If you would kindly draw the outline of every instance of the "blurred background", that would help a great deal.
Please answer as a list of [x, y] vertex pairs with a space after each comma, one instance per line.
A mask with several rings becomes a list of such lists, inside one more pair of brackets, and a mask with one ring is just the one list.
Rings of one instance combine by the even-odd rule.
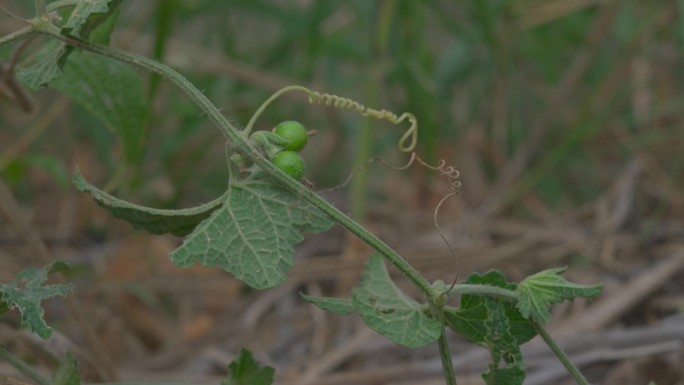
[[[568, 265], [567, 278], [582, 283], [605, 283], [605, 295], [591, 303], [580, 301], [555, 307], [551, 330], [592, 382], [606, 384], [684, 384], [684, 83], [684, 0], [469, 0], [455, 1], [159, 0], [142, 2], [124, 1], [111, 45], [163, 61], [185, 75], [237, 125], [243, 128], [256, 108], [276, 90], [291, 83], [350, 98], [372, 107], [416, 114], [419, 124], [418, 156], [433, 166], [443, 161], [461, 172], [459, 193], [442, 205], [436, 217], [458, 258], [451, 254], [434, 226], [433, 215], [438, 202], [451, 191], [444, 175], [417, 164], [401, 172], [373, 162], [355, 174], [351, 183], [325, 196], [389, 243], [429, 279], [465, 279], [469, 273], [497, 268], [512, 282], [543, 269]], [[262, 292], [252, 291], [226, 273], [208, 268], [176, 269], [166, 257], [182, 240], [146, 234], [109, 215], [70, 185], [70, 175], [77, 164], [88, 180], [129, 201], [158, 208], [185, 208], [211, 200], [226, 190], [227, 178], [221, 133], [169, 82], [139, 71], [147, 108], [133, 147], [125, 146], [126, 137], [108, 130], [94, 114], [49, 88], [27, 94], [28, 106], [0, 87], [0, 173], [2, 180], [0, 239], [0, 282], [10, 281], [20, 269], [47, 264], [35, 250], [36, 238], [45, 243], [50, 256], [72, 263], [78, 313], [58, 299], [46, 302], [48, 322], [60, 332], [47, 347], [15, 328], [19, 317], [0, 318], [0, 343], [13, 347], [47, 367], [67, 349], [76, 353], [87, 381], [130, 379], [218, 384], [240, 347], [250, 348], [261, 362], [275, 367], [280, 384], [443, 384], [436, 347], [406, 350], [375, 335], [355, 316], [334, 316], [302, 302], [296, 293], [348, 296], [370, 251], [340, 228], [309, 238], [298, 248], [290, 280], [280, 287]], [[303, 153], [314, 190], [339, 185], [360, 165], [377, 156], [398, 167], [409, 159], [395, 147], [406, 127], [365, 119], [354, 113], [309, 104], [301, 94], [281, 97], [261, 118], [256, 129], [270, 129], [282, 120], [297, 120], [316, 133]], [[536, 339], [525, 346], [529, 384], [567, 383], [567, 374]], [[451, 335], [460, 384], [478, 384], [489, 357], [486, 351]], [[19, 15], [31, 16], [31, 2], [14, 0], [1, 3]], [[5, 35], [23, 24], [2, 14], [0, 32]], [[398, 276], [396, 281], [410, 293], [417, 293]], [[4, 49], [0, 55], [6, 63], [12, 50]]]

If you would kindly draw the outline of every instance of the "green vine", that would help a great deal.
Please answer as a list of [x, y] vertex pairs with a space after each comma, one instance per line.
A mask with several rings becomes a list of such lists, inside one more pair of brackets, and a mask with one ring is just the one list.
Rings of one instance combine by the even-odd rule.
[[[303, 92], [307, 97], [309, 103], [350, 110], [363, 116], [386, 121], [396, 125], [408, 122], [409, 126], [399, 139], [397, 146], [400, 151], [412, 153], [409, 165], [415, 160], [447, 176], [451, 187], [455, 190], [458, 185], [458, 171], [442, 162], [436, 166], [428, 166], [413, 152], [417, 143], [418, 126], [415, 116], [410, 113], [396, 114], [390, 111], [369, 108], [351, 99], [332, 94], [317, 92], [301, 86], [288, 86], [277, 91], [256, 110], [244, 130], [238, 130], [201, 91], [176, 71], [162, 63], [121, 50], [93, 43], [81, 38], [62, 34], [51, 22], [50, 13], [59, 8], [80, 4], [73, 0], [56, 1], [46, 6], [44, 0], [35, 0], [35, 7], [40, 19], [34, 19], [31, 25], [0, 38], [0, 46], [17, 42], [39, 34], [61, 41], [73, 47], [141, 68], [169, 80], [184, 92], [210, 119], [227, 139], [226, 152], [231, 180], [240, 172], [239, 167], [230, 160], [235, 153], [257, 166], [279, 184], [297, 196], [302, 198], [367, 243], [417, 286], [426, 298], [429, 306], [426, 310], [411, 299], [397, 295], [391, 299], [399, 301], [402, 311], [419, 316], [431, 315], [430, 326], [437, 324], [438, 333], [427, 335], [427, 342], [437, 341], [445, 378], [449, 385], [456, 385], [456, 379], [446, 334], [446, 326], [458, 329], [458, 317], [473, 316], [472, 312], [485, 310], [487, 325], [496, 325], [506, 332], [506, 314], [514, 313], [523, 323], [529, 321], [537, 332], [551, 348], [579, 384], [586, 385], [586, 380], [544, 329], [540, 320], [545, 321], [547, 316], [545, 312], [548, 305], [577, 296], [591, 298], [600, 292], [597, 288], [565, 285], [558, 276], [563, 269], [550, 270], [529, 277], [518, 286], [501, 281], [496, 273], [488, 273], [487, 277], [477, 276], [463, 284], [457, 284], [456, 279], [450, 286], [440, 282], [431, 284], [404, 259], [390, 247], [362, 226], [277, 167], [249, 139], [257, 120], [269, 105], [286, 92]], [[314, 303], [342, 313], [361, 308], [360, 301], [376, 301], [375, 295], [396, 294], [390, 283], [373, 281], [366, 283], [365, 291], [357, 291], [353, 301], [342, 299], [310, 299]], [[518, 341], [512, 337], [503, 348], [495, 347], [493, 342], [485, 338], [477, 342], [488, 346], [498, 358], [519, 355]], [[447, 299], [457, 294], [472, 301], [474, 297], [487, 299], [471, 309], [450, 308], [446, 305]], [[542, 304], [535, 302], [535, 291], [550, 282], [563, 288], [546, 297]], [[0, 346], [0, 356], [30, 376], [34, 375], [22, 365], [5, 349]], [[378, 263], [373, 265], [373, 269], [384, 269], [384, 262], [376, 256]], [[32, 377], [38, 384], [45, 384], [47, 380], [41, 377]], [[371, 312], [361, 314], [371, 319], [376, 316]], [[403, 341], [407, 344], [424, 342], [411, 340]], [[477, 313], [477, 323], [482, 321], [482, 314]], [[504, 322], [497, 324], [495, 317], [500, 317]], [[375, 270], [381, 275], [390, 276], [385, 272]], [[447, 313], [456, 318], [448, 321]], [[435, 217], [435, 224], [442, 235]], [[454, 195], [453, 191], [439, 205], [447, 198]], [[391, 312], [397, 309], [384, 309]]]

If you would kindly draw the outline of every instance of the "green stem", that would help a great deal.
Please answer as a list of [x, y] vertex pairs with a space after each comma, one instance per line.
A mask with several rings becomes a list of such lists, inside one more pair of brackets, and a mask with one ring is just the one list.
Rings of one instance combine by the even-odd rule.
[[577, 367], [572, 363], [567, 355], [556, 343], [548, 333], [543, 327], [542, 325], [536, 322], [533, 322], [537, 332], [547, 344], [562, 363], [568, 371], [578, 384], [583, 385], [589, 385], [589, 383]]
[[51, 382], [49, 378], [45, 377], [23, 361], [8, 351], [4, 346], [0, 346], [0, 359], [4, 359], [6, 361], [27, 377], [34, 381], [40, 385], [50, 385]]
[[45, 18], [46, 21], [48, 19], [47, 14], [45, 2], [44, 0], [34, 0], [35, 7], [36, 11], [36, 15], [40, 18]]
[[447, 385], [457, 385], [455, 373], [452, 361], [449, 347], [444, 326], [442, 326], [442, 331], [438, 341], [440, 356], [441, 361], [444, 372], [444, 376], [447, 382]]
[[513, 300], [517, 301], [519, 297], [518, 293], [515, 291], [495, 286], [472, 284], [457, 284], [449, 291], [448, 295], [451, 296], [454, 294], [468, 294], [483, 295]]
[[8, 44], [25, 39], [30, 36], [37, 33], [32, 26], [27, 26], [11, 33], [7, 35], [0, 37], [0, 47], [4, 46], [4, 45]]
[[171, 68], [163, 64], [147, 58], [109, 47], [95, 44], [79, 39], [58, 34], [51, 31], [40, 31], [38, 32], [63, 41], [78, 48], [120, 61], [134, 65], [160, 75], [172, 82], [187, 94], [190, 98], [218, 127], [233, 147], [237, 151], [260, 167], [286, 188], [305, 199], [335, 221], [339, 223], [385, 257], [410, 280], [430, 299], [434, 298], [436, 294], [427, 280], [385, 243], [309, 189], [305, 187], [278, 168], [272, 163], [257, 149], [249, 144], [242, 135], [196, 87], [181, 75]]

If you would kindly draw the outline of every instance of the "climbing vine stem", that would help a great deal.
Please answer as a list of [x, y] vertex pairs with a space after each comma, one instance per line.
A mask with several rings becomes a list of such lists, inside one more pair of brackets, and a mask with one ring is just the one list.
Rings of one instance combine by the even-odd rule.
[[562, 363], [576, 382], [580, 385], [589, 385], [589, 383], [584, 376], [580, 371], [571, 361], [567, 355], [556, 343], [553, 339], [544, 328], [542, 325], [537, 322], [533, 322], [537, 332], [551, 349], [557, 357]]
[[[243, 136], [213, 104], [191, 83], [176, 71], [162, 63], [118, 49], [96, 44], [80, 39], [55, 33], [51, 31], [39, 31], [39, 33], [61, 40], [77, 48], [88, 51], [119, 61], [134, 65], [160, 75], [172, 82], [188, 95], [191, 99], [218, 127], [236, 151], [260, 167], [274, 178], [277, 182], [305, 199], [335, 221], [339, 223], [380, 253], [420, 289], [429, 300], [437, 295], [428, 281], [391, 248], [377, 237], [313, 192], [290, 177], [268, 160], [261, 152], [246, 141]], [[411, 117], [405, 114], [397, 118], [397, 122]], [[377, 114], [383, 114], [381, 110]]]

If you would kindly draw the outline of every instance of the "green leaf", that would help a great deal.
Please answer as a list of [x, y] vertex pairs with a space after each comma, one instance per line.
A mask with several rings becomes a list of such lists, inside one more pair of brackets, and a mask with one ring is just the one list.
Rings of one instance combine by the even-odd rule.
[[598, 296], [602, 292], [602, 284], [592, 285], [579, 285], [568, 281], [559, 276], [566, 270], [566, 267], [546, 270], [528, 277], [519, 284], [517, 290], [520, 296], [517, 307], [525, 318], [530, 318], [542, 324], [546, 324], [552, 319], [548, 309], [551, 304], [559, 303], [567, 299], [573, 299], [577, 297], [592, 299]]
[[[499, 302], [508, 321], [512, 333], [515, 337], [518, 344], [522, 344], [528, 341], [536, 335], [536, 331], [531, 322], [524, 317], [512, 302], [503, 299], [486, 297], [478, 295], [463, 295], [459, 309], [445, 309], [445, 318], [447, 325], [457, 332], [475, 343], [486, 345], [486, 337], [488, 332], [486, 321], [490, 315], [486, 300], [491, 299]], [[491, 270], [483, 275], [475, 273], [470, 275], [465, 283], [495, 286], [512, 290], [516, 290], [516, 284], [507, 282], [502, 273], [496, 270]]]
[[355, 311], [359, 313], [369, 327], [396, 343], [408, 347], [421, 347], [434, 341], [440, 336], [442, 327], [440, 321], [429, 317], [426, 313], [423, 305], [404, 294], [391, 280], [380, 255], [374, 254], [367, 262], [361, 278], [361, 284], [352, 290], [352, 303]]
[[[525, 319], [512, 302], [507, 299], [468, 294], [462, 296], [460, 308], [456, 309], [446, 309], [444, 314], [446, 323], [457, 332], [472, 341], [490, 349], [491, 359], [488, 372], [483, 373], [482, 377], [488, 385], [513, 385], [522, 384], [525, 377], [525, 365], [519, 347], [523, 343], [528, 341], [535, 336], [536, 331], [533, 325], [529, 320]], [[465, 283], [470, 284], [494, 286], [516, 291], [516, 284], [507, 282], [502, 273], [496, 270], [492, 270], [482, 275], [476, 273], [469, 276]]]
[[255, 179], [242, 182], [231, 181], [227, 192], [223, 197], [223, 205], [214, 211], [209, 218], [200, 223], [186, 239], [183, 245], [171, 254], [171, 259], [180, 267], [186, 267], [198, 263], [208, 266], [218, 266], [229, 272], [253, 288], [262, 289], [275, 286], [283, 282], [286, 278], [285, 272], [292, 266], [294, 250], [293, 245], [303, 240], [302, 232], [321, 232], [326, 230], [333, 224], [323, 213], [299, 196], [268, 181]]
[[46, 85], [61, 75], [65, 63], [68, 55], [67, 54], [68, 50], [65, 44], [55, 40], [48, 42], [39, 50], [35, 53], [34, 64], [24, 67], [18, 68], [16, 75], [17, 79], [31, 89], [36, 90]]
[[491, 357], [488, 371], [482, 374], [482, 378], [484, 379], [487, 385], [522, 385], [525, 378], [525, 364], [516, 338], [512, 333], [510, 326], [509, 319], [504, 308], [498, 299], [486, 297], [483, 301], [487, 310], [487, 317], [485, 320], [485, 325], [487, 329], [484, 342], [490, 351]]
[[54, 374], [52, 378], [51, 385], [80, 385], [81, 381], [80, 374], [79, 374], [76, 360], [70, 352], [67, 355], [66, 361], [62, 362]]
[[[121, 0], [82, 0], [75, 7], [60, 32], [72, 36], [93, 41], [100, 44], [107, 43], [115, 22]], [[32, 59], [33, 64], [19, 68], [17, 72], [17, 78], [31, 89], [37, 89], [45, 86], [60, 76], [67, 61], [73, 51], [73, 47], [61, 42], [54, 40], [45, 44]], [[93, 38], [89, 38], [92, 32]]]
[[125, 64], [92, 54], [74, 53], [71, 59], [65, 68], [63, 75], [52, 83], [53, 87], [65, 94], [89, 111], [103, 122], [109, 129], [117, 134], [122, 143], [126, 159], [133, 162], [137, 160], [141, 153], [147, 122], [147, 115], [148, 107], [142, 83], [137, 73]]
[[75, 6], [66, 22], [63, 26], [61, 32], [64, 34], [85, 38], [89, 36], [96, 28], [107, 20], [116, 13], [122, 0], [82, 0]]
[[48, 339], [52, 333], [52, 329], [46, 324], [43, 318], [44, 311], [40, 304], [42, 300], [58, 295], [65, 296], [71, 289], [71, 285], [50, 285], [42, 286], [50, 273], [61, 271], [68, 268], [67, 265], [61, 262], [55, 262], [50, 265], [42, 269], [28, 269], [20, 272], [15, 280], [8, 284], [0, 284], [0, 300], [6, 304], [5, 306], [11, 309], [18, 308], [22, 315], [22, 323], [29, 325], [32, 331], [44, 339]]
[[221, 385], [270, 385], [273, 383], [274, 375], [274, 368], [263, 366], [256, 362], [251, 352], [242, 348], [237, 358], [229, 364], [230, 375], [227, 381], [222, 382]]
[[106, 209], [116, 217], [128, 221], [137, 229], [142, 229], [154, 234], [162, 234], [169, 233], [179, 236], [184, 236], [191, 233], [198, 224], [210, 216], [212, 212], [219, 208], [223, 203], [223, 197], [197, 207], [179, 210], [166, 210], [150, 208], [130, 203], [119, 199], [96, 188], [84, 179], [77, 168], [73, 176], [73, 182], [78, 190], [90, 193], [98, 205]]
[[304, 300], [315, 305], [320, 308], [331, 312], [337, 314], [345, 315], [351, 313], [354, 309], [351, 300], [346, 298], [317, 297], [313, 296], [309, 296], [304, 294], [300, 294]]

